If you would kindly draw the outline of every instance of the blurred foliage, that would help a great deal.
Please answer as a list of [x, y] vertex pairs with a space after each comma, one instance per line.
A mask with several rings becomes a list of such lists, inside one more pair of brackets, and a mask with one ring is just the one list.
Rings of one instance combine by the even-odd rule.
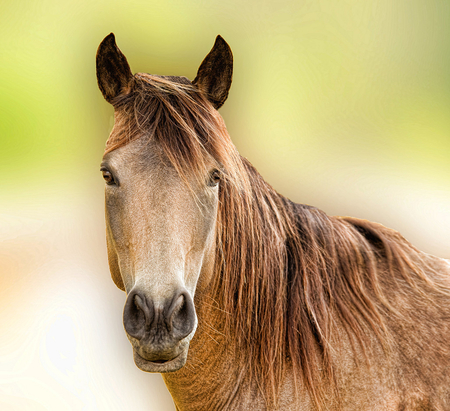
[[217, 34], [221, 34], [231, 45], [235, 59], [234, 81], [228, 101], [221, 111], [234, 142], [275, 187], [295, 200], [319, 204], [327, 197], [331, 213], [343, 213], [331, 195], [349, 196], [342, 188], [370, 190], [388, 179], [398, 178], [399, 185], [415, 182], [448, 186], [450, 178], [450, 3], [446, 0], [355, 0], [205, 1], [201, 0], [137, 1], [21, 1], [3, 0], [0, 29], [2, 60], [0, 67], [0, 170], [5, 177], [0, 181], [4, 193], [14, 194], [18, 187], [38, 186], [56, 189], [63, 184], [83, 186], [90, 175], [98, 178], [98, 167], [112, 123], [112, 109], [102, 98], [96, 84], [95, 53], [99, 43], [109, 32], [114, 32], [119, 46], [128, 58], [133, 71], [194, 77], [198, 66], [211, 47]]
[[332, 162], [336, 155], [353, 156], [375, 150], [400, 162], [447, 162], [450, 151], [450, 24], [450, 5], [448, 1], [391, 0], [347, 1], [169, 1], [48, 1], [3, 1], [0, 30], [2, 53], [0, 84], [0, 136], [1, 140], [0, 169], [12, 179], [31, 179], [53, 174], [63, 166], [79, 166], [99, 156], [110, 125], [111, 110], [102, 102], [96, 86], [94, 56], [98, 44], [107, 33], [114, 32], [134, 71], [194, 76], [196, 69], [218, 33], [222, 34], [234, 49], [236, 64], [230, 101], [224, 110], [235, 139], [249, 154], [252, 149], [278, 152], [287, 161], [315, 162], [323, 157]]

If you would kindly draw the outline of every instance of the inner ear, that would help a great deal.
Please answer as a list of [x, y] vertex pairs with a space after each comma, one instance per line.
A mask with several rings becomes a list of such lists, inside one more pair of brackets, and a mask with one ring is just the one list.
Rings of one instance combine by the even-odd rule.
[[199, 67], [196, 78], [193, 80], [193, 84], [197, 86], [199, 90], [203, 92], [216, 109], [220, 108], [224, 103], [228, 95], [232, 80], [233, 62], [233, 56], [230, 47], [220, 35], [216, 39], [214, 46]]
[[97, 51], [96, 62], [97, 79], [99, 88], [105, 98], [109, 103], [113, 103], [114, 99], [121, 95], [128, 94], [131, 90], [133, 76], [129, 65], [126, 58], [116, 44], [114, 34], [111, 33], [101, 42]]

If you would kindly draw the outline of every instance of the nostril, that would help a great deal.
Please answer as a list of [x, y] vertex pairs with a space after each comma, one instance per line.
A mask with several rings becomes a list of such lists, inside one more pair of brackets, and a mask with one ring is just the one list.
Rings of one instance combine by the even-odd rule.
[[190, 334], [193, 329], [195, 325], [195, 310], [193, 302], [191, 296], [186, 292], [182, 292], [178, 297], [172, 307], [171, 313], [169, 315], [169, 322], [168, 326], [174, 338], [180, 340], [184, 338]]
[[178, 329], [182, 328], [185, 322], [186, 318], [186, 313], [187, 311], [185, 305], [185, 300], [184, 295], [180, 295], [176, 301], [175, 307], [174, 311], [172, 315], [172, 325], [171, 323], [172, 328], [174, 328]]
[[140, 295], [136, 292], [129, 294], [124, 309], [123, 319], [124, 325], [126, 331], [130, 336], [135, 338], [140, 339], [145, 335], [146, 324], [149, 324], [151, 318], [151, 312], [143, 295]]
[[137, 308], [143, 313], [144, 311], [144, 306], [143, 308], [144, 302], [140, 296], [136, 294], [134, 298], [134, 302]]

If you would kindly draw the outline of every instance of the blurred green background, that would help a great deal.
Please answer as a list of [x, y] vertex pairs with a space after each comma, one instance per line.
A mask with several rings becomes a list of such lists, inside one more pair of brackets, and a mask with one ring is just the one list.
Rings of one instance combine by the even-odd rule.
[[21, 1], [3, 0], [0, 6], [0, 175], [0, 410], [174, 410], [160, 377], [137, 371], [120, 320], [125, 297], [110, 281], [106, 259], [103, 214], [103, 182], [98, 169], [113, 119], [111, 107], [103, 99], [96, 85], [95, 54], [100, 40], [113, 31], [134, 72], [195, 77], [198, 66], [211, 47], [217, 34], [221, 34], [232, 47], [235, 61], [234, 77], [229, 99], [221, 111], [236, 146], [279, 192], [298, 202], [312, 204], [332, 215], [350, 215], [373, 220], [396, 229], [420, 249], [450, 259], [450, 3], [446, 0], [414, 0], [198, 1]]

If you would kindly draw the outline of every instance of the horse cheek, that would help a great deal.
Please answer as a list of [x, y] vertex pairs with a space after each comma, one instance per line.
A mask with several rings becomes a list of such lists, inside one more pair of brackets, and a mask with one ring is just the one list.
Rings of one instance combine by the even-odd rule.
[[123, 291], [126, 291], [125, 288], [120, 270], [117, 253], [116, 252], [111, 240], [109, 231], [111, 230], [107, 226], [107, 233], [106, 237], [107, 241], [107, 248], [109, 268], [113, 281], [118, 288]]

